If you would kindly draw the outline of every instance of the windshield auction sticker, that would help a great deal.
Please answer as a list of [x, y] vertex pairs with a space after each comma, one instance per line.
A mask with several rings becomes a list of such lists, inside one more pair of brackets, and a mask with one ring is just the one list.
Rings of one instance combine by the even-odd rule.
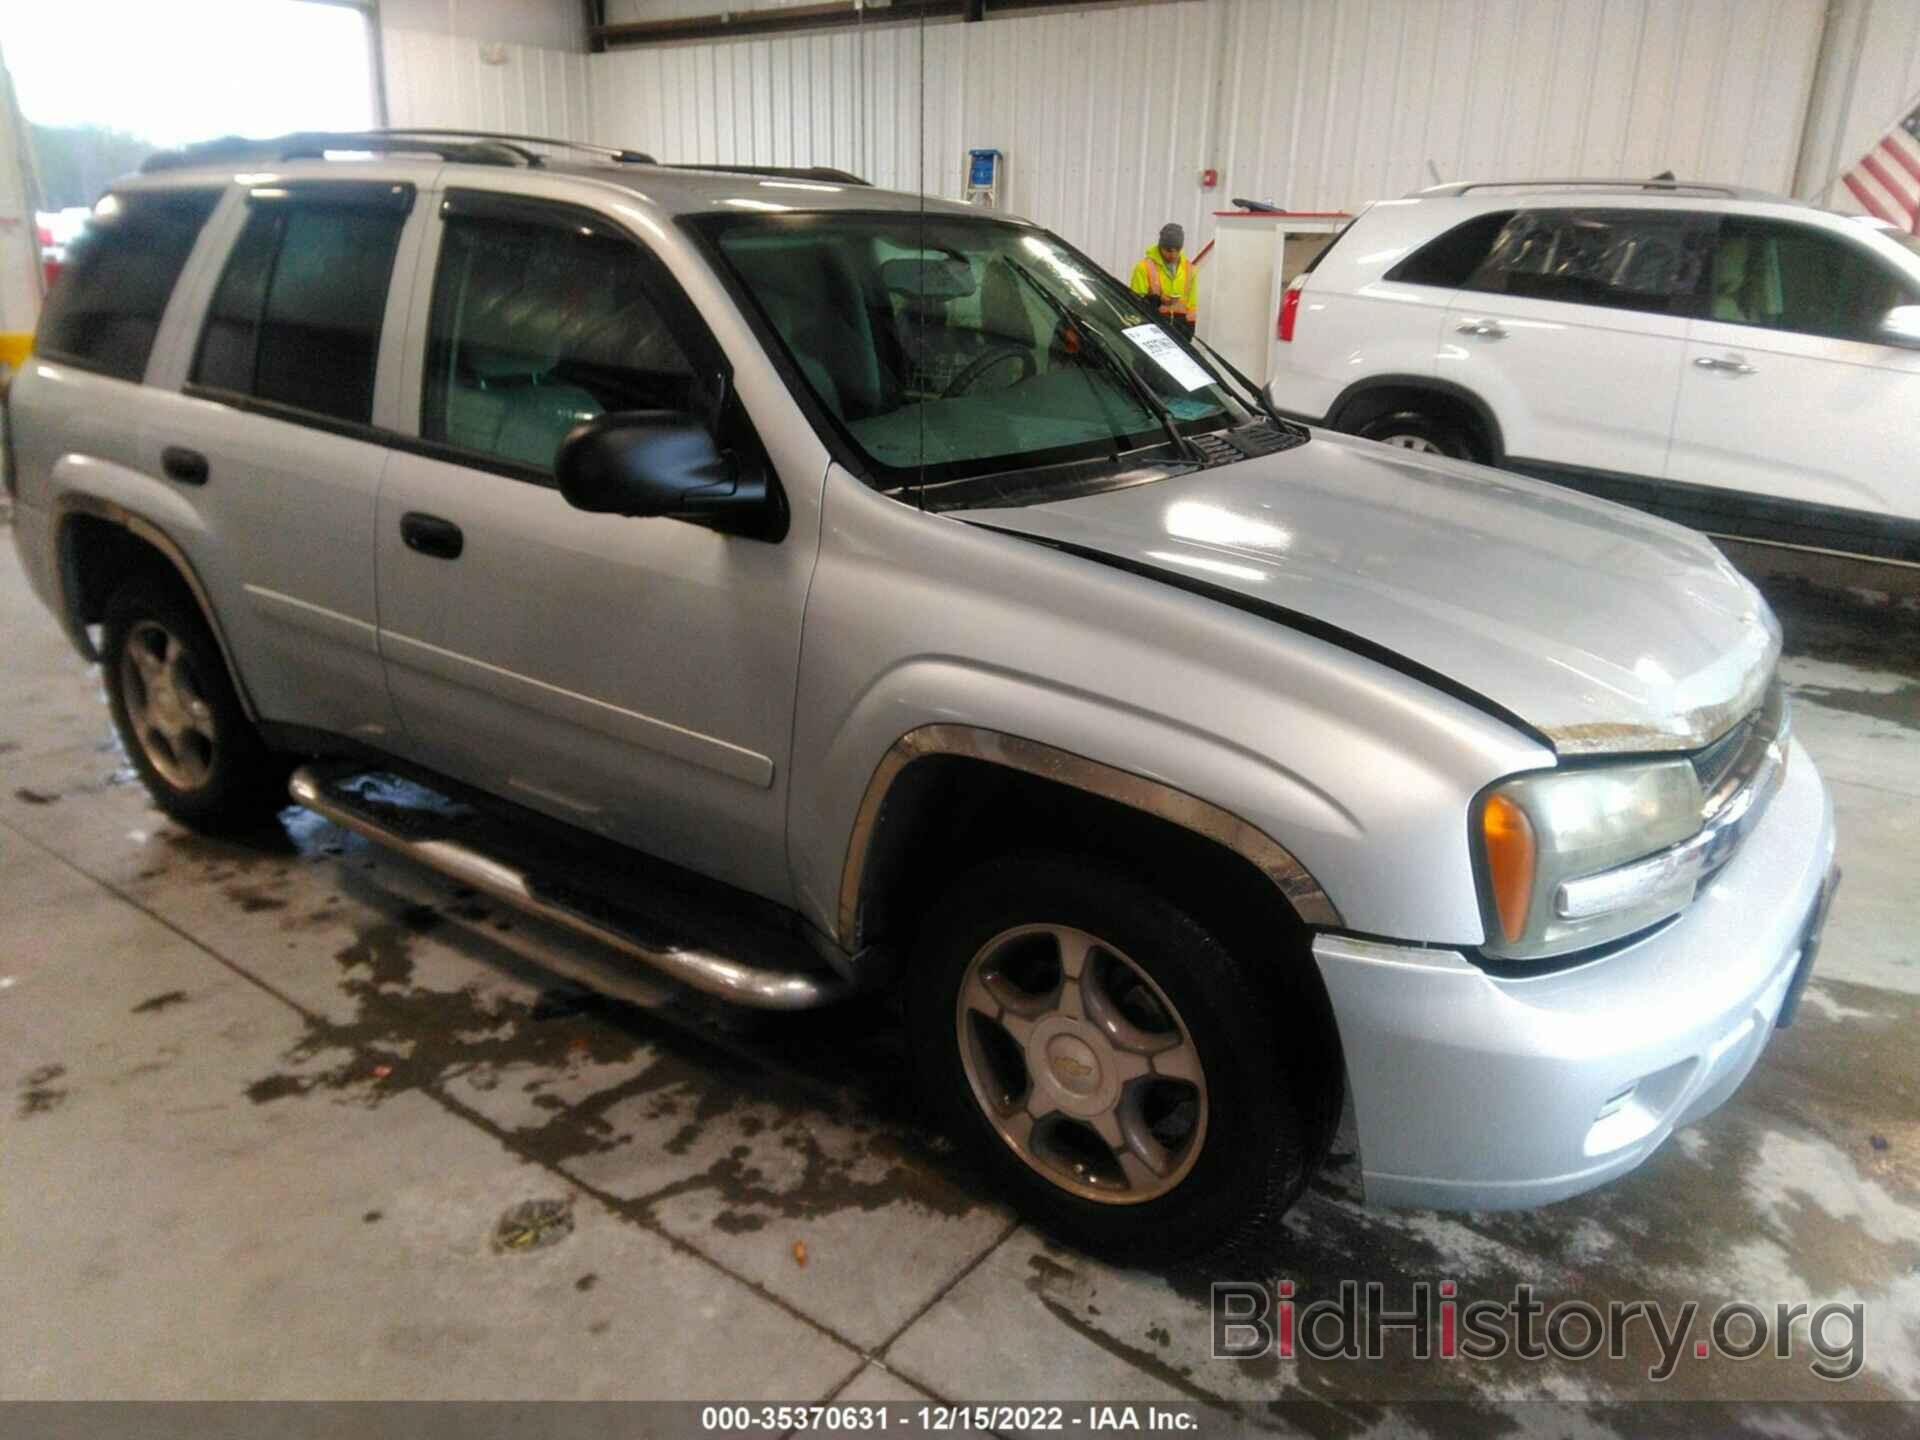
[[1186, 390], [1193, 391], [1213, 384], [1213, 378], [1187, 354], [1176, 341], [1157, 325], [1144, 324], [1126, 329], [1122, 333], [1127, 339], [1151, 358], [1165, 372]]

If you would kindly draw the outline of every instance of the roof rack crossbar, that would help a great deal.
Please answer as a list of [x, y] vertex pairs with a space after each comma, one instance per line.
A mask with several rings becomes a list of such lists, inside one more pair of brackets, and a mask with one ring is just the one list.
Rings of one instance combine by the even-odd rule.
[[[229, 136], [157, 152], [141, 163], [142, 174], [229, 163], [261, 165], [300, 159], [321, 158], [332, 152], [421, 153], [456, 162], [533, 167], [545, 165], [546, 158], [530, 146], [546, 146], [596, 155], [620, 164], [657, 165], [655, 157], [634, 149], [551, 137], [440, 127], [394, 127], [354, 132], [300, 132], [264, 139]], [[865, 187], [871, 182], [835, 167], [689, 163], [667, 167], [692, 172], [729, 173]]]
[[219, 163], [271, 163], [323, 157], [330, 152], [426, 153], [445, 160], [484, 164], [530, 166], [541, 164], [540, 155], [491, 136], [472, 144], [440, 139], [422, 134], [371, 132], [298, 132], [266, 139], [229, 136], [158, 152], [146, 158], [140, 168], [141, 173], [153, 173]]
[[544, 145], [598, 155], [625, 164], [658, 164], [657, 160], [645, 152], [628, 148], [562, 138], [454, 128], [416, 127], [389, 127], [369, 132], [375, 136], [402, 138], [406, 137], [459, 138]]
[[667, 168], [686, 171], [716, 173], [732, 173], [798, 180], [808, 180], [872, 188], [871, 182], [849, 172], [832, 167], [816, 166], [791, 167], [747, 164], [671, 163]]

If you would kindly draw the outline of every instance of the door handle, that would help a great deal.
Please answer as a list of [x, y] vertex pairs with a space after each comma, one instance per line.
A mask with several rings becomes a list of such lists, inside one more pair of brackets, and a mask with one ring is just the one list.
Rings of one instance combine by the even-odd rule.
[[407, 512], [401, 518], [400, 529], [403, 541], [410, 549], [427, 556], [451, 560], [461, 556], [464, 542], [462, 531], [450, 521], [420, 512]]
[[179, 446], [167, 446], [162, 451], [162, 466], [165, 473], [177, 483], [188, 485], [204, 485], [209, 477], [209, 463], [203, 454], [190, 448]]
[[1728, 373], [1738, 376], [1754, 374], [1757, 368], [1737, 357], [1718, 357], [1700, 356], [1693, 360], [1694, 366], [1704, 370]]
[[1491, 320], [1471, 320], [1460, 323], [1456, 328], [1458, 333], [1492, 339], [1506, 338], [1508, 332], [1499, 322]]

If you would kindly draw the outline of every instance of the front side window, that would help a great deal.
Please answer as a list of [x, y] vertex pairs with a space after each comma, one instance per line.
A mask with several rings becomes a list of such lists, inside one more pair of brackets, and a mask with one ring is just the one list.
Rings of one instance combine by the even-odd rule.
[[254, 203], [211, 304], [191, 378], [198, 385], [359, 424], [371, 421], [379, 342], [391, 275], [405, 212], [391, 204], [355, 204], [322, 198]]
[[48, 357], [74, 362], [120, 379], [141, 380], [166, 305], [201, 230], [220, 197], [217, 190], [198, 191], [136, 192], [107, 197], [71, 248], [60, 280], [49, 296], [36, 337], [35, 351]]
[[1212, 370], [1163, 328], [1127, 289], [1044, 231], [997, 221], [906, 213], [718, 216], [698, 223], [835, 429], [855, 449], [878, 484], [892, 488], [1078, 461], [1116, 461], [1136, 450], [1167, 447], [1169, 425], [1187, 434], [1240, 425], [1251, 417]]
[[659, 309], [657, 279], [632, 241], [571, 212], [555, 211], [553, 220], [453, 214], [445, 222], [429, 326], [428, 369], [422, 415], [422, 437], [496, 459], [550, 471], [560, 443], [574, 426], [610, 411], [702, 409], [693, 365]]
[[1487, 255], [1465, 280], [1461, 288], [1474, 292], [1662, 314], [1690, 314], [1704, 277], [1710, 231], [1698, 218], [1685, 212], [1664, 210], [1541, 209], [1516, 211], [1504, 224]]
[[1878, 258], [1840, 236], [1808, 226], [1742, 217], [1729, 217], [1723, 222], [1713, 264], [1710, 317], [1718, 321], [1877, 344], [1878, 325], [1892, 307], [1920, 303], [1920, 294]]

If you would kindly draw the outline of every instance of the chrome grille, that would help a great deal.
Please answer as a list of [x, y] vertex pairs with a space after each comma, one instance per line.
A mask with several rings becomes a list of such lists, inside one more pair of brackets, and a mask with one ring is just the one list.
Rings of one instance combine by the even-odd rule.
[[1704, 797], [1702, 838], [1708, 842], [1702, 880], [1726, 864], [1755, 824], [1784, 776], [1790, 727], [1789, 703], [1783, 686], [1777, 678], [1770, 683], [1760, 707], [1730, 733], [1693, 757]]
[[1698, 778], [1702, 796], [1713, 794], [1742, 755], [1747, 740], [1758, 721], [1760, 711], [1756, 710], [1736, 724], [1726, 735], [1690, 757]]

